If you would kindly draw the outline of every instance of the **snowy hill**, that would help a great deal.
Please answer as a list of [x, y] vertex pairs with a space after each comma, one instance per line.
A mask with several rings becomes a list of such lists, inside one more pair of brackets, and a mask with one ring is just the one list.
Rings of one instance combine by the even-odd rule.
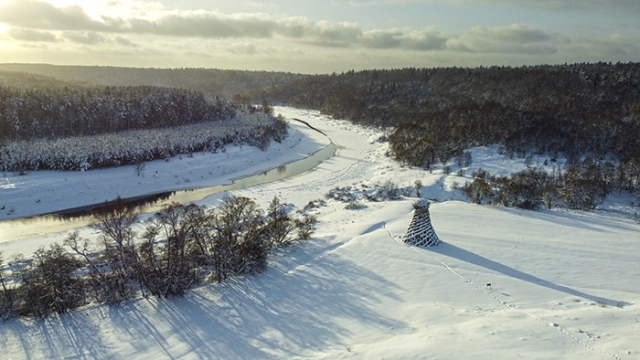
[[[0, 324], [0, 344], [3, 359], [43, 358], [124, 359], [170, 358], [179, 359], [287, 359], [304, 358], [331, 359], [487, 359], [638, 359], [640, 348], [636, 335], [640, 329], [640, 250], [639, 226], [631, 217], [630, 199], [615, 199], [597, 211], [581, 212], [563, 210], [533, 211], [468, 204], [452, 185], [469, 179], [450, 173], [403, 168], [385, 156], [386, 145], [377, 141], [380, 134], [375, 130], [356, 127], [344, 121], [330, 120], [311, 112], [280, 108], [275, 112], [309, 121], [342, 147], [337, 156], [321, 164], [315, 171], [290, 179], [238, 191], [265, 206], [275, 194], [300, 208], [338, 186], [365, 189], [390, 181], [409, 190], [420, 179], [422, 196], [437, 200], [430, 208], [432, 223], [442, 242], [438, 247], [423, 249], [407, 246], [399, 241], [411, 221], [414, 198], [380, 202], [360, 201], [366, 207], [349, 211], [341, 201], [331, 200], [313, 211], [319, 219], [313, 240], [277, 251], [264, 274], [234, 279], [220, 285], [207, 284], [191, 291], [181, 299], [140, 298], [118, 307], [93, 306], [42, 321], [16, 318]], [[508, 173], [525, 167], [521, 160], [502, 159], [490, 149], [474, 149], [474, 168], [499, 168]], [[28, 253], [44, 242], [61, 241], [69, 231], [0, 243], [6, 256], [18, 251]], [[255, 164], [264, 156], [273, 159], [273, 151], [265, 154], [252, 153]], [[215, 205], [221, 195], [198, 202]], [[95, 237], [90, 228], [82, 228], [82, 236]], [[290, 143], [292, 151], [303, 151]]]

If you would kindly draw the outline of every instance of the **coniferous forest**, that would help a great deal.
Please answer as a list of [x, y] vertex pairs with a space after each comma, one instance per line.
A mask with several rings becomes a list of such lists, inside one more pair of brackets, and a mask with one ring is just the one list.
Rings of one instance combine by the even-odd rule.
[[[2, 141], [56, 135], [90, 134], [151, 126], [172, 126], [176, 122], [187, 122], [232, 116], [236, 108], [263, 102], [313, 109], [360, 124], [377, 126], [386, 129], [390, 154], [403, 165], [427, 167], [453, 160], [463, 163], [466, 149], [476, 146], [498, 144], [505, 155], [524, 158], [534, 154], [545, 154], [553, 164], [558, 159], [565, 159], [554, 172], [536, 169], [504, 179], [480, 172], [464, 189], [470, 200], [531, 208], [564, 203], [573, 208], [590, 209], [611, 191], [639, 191], [640, 180], [640, 63], [584, 63], [517, 67], [442, 68], [416, 68], [352, 71], [322, 75], [197, 69], [124, 69], [120, 68], [6, 64], [0, 66], [0, 78], [4, 83], [3, 112], [1, 121]], [[68, 116], [69, 124], [63, 125], [52, 118]], [[74, 106], [67, 106], [65, 94], [73, 94]], [[549, 181], [536, 181], [534, 174], [545, 177]], [[88, 125], [86, 118], [96, 122]]]
[[4, 138], [10, 140], [28, 140], [40, 138], [54, 138], [93, 135], [130, 130], [173, 127], [190, 124], [232, 118], [235, 114], [235, 109], [227, 102], [208, 103], [202, 94], [188, 90], [147, 86], [129, 87], [98, 87], [84, 88], [76, 87], [52, 89], [23, 89], [5, 86], [0, 88], [0, 106], [3, 110], [0, 114], [0, 130]]
[[245, 107], [220, 99], [206, 99], [201, 92], [176, 88], [148, 86], [82, 86], [63, 84], [52, 80], [27, 77], [24, 83], [19, 78], [7, 76], [12, 82], [0, 83], [0, 171], [57, 170], [84, 170], [132, 164], [205, 150], [216, 152], [229, 143], [253, 145], [265, 150], [271, 140], [280, 141], [286, 136], [286, 123], [272, 116], [268, 107]]
[[533, 168], [507, 178], [496, 177], [481, 171], [463, 189], [470, 199], [478, 203], [492, 203], [526, 208], [551, 207], [556, 204], [565, 204], [574, 209], [592, 209], [611, 191], [638, 192], [640, 186], [640, 63], [619, 64], [597, 63], [513, 68], [506, 67], [375, 70], [318, 76], [299, 79], [270, 93], [273, 99], [293, 106], [319, 109], [338, 118], [346, 118], [355, 123], [388, 128], [389, 153], [403, 164], [428, 168], [452, 160], [462, 163], [467, 148], [498, 143], [503, 154], [525, 158], [534, 154], [545, 154], [554, 165], [557, 159], [565, 159], [554, 172]]

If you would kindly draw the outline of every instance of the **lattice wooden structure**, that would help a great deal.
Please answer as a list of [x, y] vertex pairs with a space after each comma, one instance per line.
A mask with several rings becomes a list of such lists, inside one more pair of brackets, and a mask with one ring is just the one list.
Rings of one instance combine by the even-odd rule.
[[413, 217], [406, 234], [403, 239], [405, 243], [421, 247], [436, 246], [438, 245], [440, 241], [432, 225], [429, 212], [430, 200], [422, 199], [413, 204], [414, 209], [415, 209]]

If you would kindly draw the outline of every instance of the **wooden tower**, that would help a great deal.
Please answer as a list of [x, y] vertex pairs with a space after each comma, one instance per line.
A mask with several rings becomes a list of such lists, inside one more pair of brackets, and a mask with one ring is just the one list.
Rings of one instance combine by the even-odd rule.
[[440, 241], [432, 225], [429, 212], [430, 200], [423, 199], [414, 203], [413, 206], [415, 210], [412, 220], [404, 237], [404, 242], [410, 244], [421, 247], [433, 246], [437, 246]]

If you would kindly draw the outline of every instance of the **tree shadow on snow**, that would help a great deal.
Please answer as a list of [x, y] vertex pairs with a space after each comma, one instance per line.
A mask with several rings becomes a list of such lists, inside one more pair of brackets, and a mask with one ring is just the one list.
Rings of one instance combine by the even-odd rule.
[[[347, 348], [346, 339], [353, 335], [350, 329], [369, 328], [393, 329], [392, 331], [409, 331], [407, 323], [386, 317], [375, 311], [374, 306], [390, 299], [398, 301], [398, 286], [376, 274], [332, 252], [337, 245], [321, 245], [323, 240], [306, 243], [303, 251], [294, 251], [288, 255], [287, 264], [292, 266], [270, 266], [264, 274], [235, 278], [221, 284], [206, 284], [190, 291], [182, 298], [148, 300], [154, 319], [146, 319], [149, 310], [111, 311], [110, 318], [123, 331], [131, 331], [131, 338], [142, 338], [142, 342], [170, 358], [186, 353], [197, 358], [220, 359], [277, 359], [301, 356], [332, 348]], [[177, 343], [181, 345], [181, 349], [169, 348]]]
[[[387, 298], [395, 298], [396, 285], [392, 284], [375, 274], [335, 255], [328, 254], [296, 267], [291, 272], [269, 267], [267, 273], [245, 280], [232, 281], [215, 287], [203, 287], [183, 300], [194, 305], [185, 307], [185, 311], [175, 314], [175, 321], [183, 321], [193, 324], [190, 331], [209, 332], [206, 336], [210, 341], [211, 353], [221, 354], [221, 358], [283, 358], [301, 356], [330, 348], [346, 348], [345, 339], [353, 335], [350, 329], [355, 322], [355, 328], [362, 327], [402, 330], [407, 328], [407, 324], [386, 317], [373, 310], [373, 306]], [[203, 338], [194, 332], [190, 339]]]
[[24, 319], [10, 319], [0, 331], [0, 345], [10, 345], [11, 353], [30, 358], [116, 359], [134, 356], [138, 358], [275, 359], [309, 356], [328, 349], [343, 349], [347, 352], [349, 338], [360, 329], [376, 328], [400, 333], [412, 331], [405, 322], [387, 317], [375, 309], [388, 302], [401, 303], [398, 295], [399, 287], [372, 271], [357, 265], [334, 250], [343, 244], [317, 240], [291, 250], [276, 266], [269, 266], [264, 274], [234, 278], [220, 284], [207, 284], [191, 290], [183, 297], [166, 299], [154, 297], [135, 299], [119, 306], [92, 305], [84, 309], [40, 320]]
[[621, 216], [617, 219], [609, 217], [604, 217], [593, 212], [573, 210], [527, 210], [514, 208], [498, 207], [493, 207], [495, 211], [506, 212], [512, 215], [522, 216], [567, 227], [578, 228], [576, 229], [605, 233], [622, 230], [635, 232], [639, 229]]
[[[22, 349], [22, 356], [29, 359], [35, 358], [58, 359], [113, 359], [114, 357], [109, 345], [104, 343], [100, 333], [100, 325], [95, 323], [80, 310], [58, 315], [52, 315], [43, 319], [21, 318], [13, 318], [3, 324], [0, 330], [0, 348], [6, 350], [18, 347]], [[10, 352], [19, 359], [21, 355], [16, 355], [15, 350]], [[2, 344], [6, 341], [12, 344]]]
[[627, 302], [610, 299], [593, 295], [562, 285], [551, 282], [513, 268], [492, 260], [445, 242], [440, 242], [439, 246], [428, 248], [434, 252], [446, 256], [500, 273], [504, 275], [554, 290], [562, 292], [574, 296], [582, 298], [601, 304], [605, 304], [611, 306], [628, 306], [633, 304]]

